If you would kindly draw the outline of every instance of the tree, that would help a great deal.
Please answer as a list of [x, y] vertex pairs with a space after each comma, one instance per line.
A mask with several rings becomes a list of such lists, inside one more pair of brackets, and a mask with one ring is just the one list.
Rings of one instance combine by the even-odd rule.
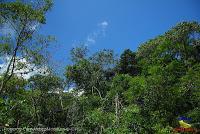
[[[196, 22], [184, 22], [177, 25], [165, 33], [142, 44], [138, 50], [134, 52], [129, 49], [125, 50], [121, 55], [119, 62], [113, 51], [104, 49], [89, 55], [87, 46], [82, 45], [71, 50], [71, 55], [72, 65], [67, 65], [65, 73], [66, 81], [51, 72], [45, 74], [35, 75], [28, 79], [19, 76], [14, 72], [28, 68], [27, 74], [32, 69], [27, 66], [30, 64], [36, 67], [45, 66], [46, 54], [45, 49], [49, 44], [53, 37], [45, 37], [36, 33], [36, 26], [45, 23], [45, 14], [53, 4], [50, 0], [35, 0], [31, 2], [27, 0], [22, 1], [12, 2], [1, 1], [0, 6], [0, 18], [1, 30], [6, 24], [11, 30], [10, 34], [6, 33], [0, 34], [0, 56], [7, 56], [8, 66], [0, 78], [1, 83], [0, 114], [0, 125], [4, 127], [19, 128], [36, 127], [47, 128], [69, 128], [62, 133], [124, 133], [164, 134], [172, 133], [173, 128], [177, 127], [177, 118], [182, 115], [192, 117], [192, 127], [199, 128], [200, 114], [199, 110], [200, 104], [200, 59], [199, 55], [200, 25]], [[66, 86], [73, 88], [65, 93]], [[25, 132], [20, 130], [18, 133]]]
[[[163, 35], [149, 41], [142, 45], [137, 52], [136, 56], [142, 69], [142, 74], [146, 77], [147, 85], [147, 90], [143, 93], [144, 103], [145, 106], [143, 110], [151, 117], [155, 124], [162, 124], [165, 128], [169, 123], [172, 127], [176, 125], [176, 117], [185, 114], [189, 111], [195, 110], [198, 106], [195, 100], [198, 99], [190, 99], [193, 95], [193, 91], [195, 87], [190, 88], [185, 85], [184, 90], [180, 88], [183, 83], [182, 79], [186, 77], [191, 70], [193, 70], [195, 66], [199, 64], [198, 58], [197, 50], [193, 42], [198, 42], [199, 38], [194, 38], [193, 34], [199, 34], [199, 24], [195, 22], [183, 22], [174, 27]], [[187, 92], [186, 94], [185, 89]]]
[[[53, 40], [50, 36], [46, 39], [41, 36], [35, 36], [35, 32], [37, 28], [37, 26], [41, 24], [45, 24], [45, 13], [51, 8], [52, 4], [53, 3], [49, 0], [45, 0], [36, 6], [33, 4], [27, 4], [23, 2], [19, 1], [13, 2], [2, 2], [0, 5], [0, 19], [2, 24], [8, 26], [10, 29], [14, 34], [14, 35], [2, 35], [7, 37], [3, 37], [3, 38], [0, 49], [1, 50], [0, 54], [4, 56], [8, 55], [10, 57], [9, 60], [8, 65], [4, 74], [3, 73], [3, 78], [1, 82], [0, 93], [3, 90], [6, 84], [11, 78], [13, 75], [15, 70], [17, 69], [16, 64], [18, 58], [21, 59], [25, 59], [29, 62], [36, 64], [37, 63], [41, 63], [41, 62], [43, 55], [40, 53], [43, 48], [44, 47], [49, 44], [49, 41]], [[3, 39], [7, 38], [7, 40]]]
[[124, 74], [128, 74], [132, 76], [138, 75], [140, 73], [139, 68], [137, 64], [137, 61], [135, 52], [133, 52], [129, 49], [125, 49], [127, 50], [123, 50], [125, 51], [121, 54], [118, 67], [119, 73]]
[[[43, 125], [47, 125], [52, 127], [57, 125], [60, 123], [53, 123], [56, 119], [57, 112], [61, 112], [62, 114], [63, 110], [62, 93], [64, 89], [64, 84], [62, 79], [53, 75], [42, 76], [40, 75], [35, 75], [29, 79], [29, 83], [28, 86], [32, 93], [31, 99], [33, 108], [35, 109], [35, 117], [37, 120], [37, 125], [41, 124]], [[47, 115], [47, 111], [49, 112]]]
[[[76, 51], [71, 53], [74, 54], [72, 55], [73, 59], [79, 59], [81, 60], [76, 60], [75, 64], [70, 66], [67, 66], [65, 75], [66, 75], [67, 80], [72, 82], [70, 83], [72, 83], [76, 84], [76, 88], [79, 90], [83, 90], [84, 92], [84, 94], [91, 95], [91, 94], [100, 96], [101, 98], [106, 95], [105, 94], [107, 89], [107, 79], [111, 79], [108, 77], [113, 77], [114, 74], [109, 76], [108, 73], [109, 72], [113, 69], [115, 65], [115, 61], [113, 51], [107, 50], [103, 50], [98, 52], [91, 56], [87, 58], [82, 58], [76, 57], [77, 55], [73, 55], [78, 51], [75, 50], [79, 50], [77, 47], [76, 49], [72, 49]], [[80, 55], [85, 55], [85, 52], [86, 51], [80, 51], [84, 53], [84, 54], [77, 54]]]
[[71, 60], [76, 63], [77, 62], [78, 62], [83, 59], [86, 59], [87, 57], [88, 51], [89, 51], [87, 47], [88, 46], [82, 45], [78, 46], [80, 47], [76, 47], [72, 48], [70, 52], [71, 56]]
[[[137, 59], [140, 61], [140, 65], [143, 69], [143, 70], [146, 75], [148, 69], [147, 67], [151, 64], [159, 64], [166, 65], [175, 60], [181, 64], [183, 64], [188, 68], [192, 66], [192, 64], [199, 62], [198, 55], [199, 57], [198, 50], [198, 46], [200, 31], [200, 25], [196, 22], [183, 22], [178, 24], [170, 30], [168, 31], [163, 35], [157, 37], [141, 45], [138, 50], [136, 54]], [[182, 72], [183, 73], [186, 71]]]

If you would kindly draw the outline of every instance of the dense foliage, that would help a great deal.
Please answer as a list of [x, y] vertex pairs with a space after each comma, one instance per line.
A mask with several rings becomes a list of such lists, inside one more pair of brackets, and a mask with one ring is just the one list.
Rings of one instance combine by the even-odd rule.
[[[42, 38], [35, 44], [33, 30], [29, 27], [33, 23], [45, 24], [45, 13], [49, 10], [52, 3], [47, 0], [42, 2], [36, 7], [30, 4], [23, 2], [1, 2], [0, 7], [1, 25], [6, 24], [10, 21], [12, 21], [13, 28], [18, 28], [15, 32], [21, 32], [17, 36], [18, 41], [11, 41], [12, 36], [1, 34], [0, 43], [0, 52], [1, 56], [11, 55], [10, 65], [5, 73], [1, 74], [0, 80], [2, 84], [0, 92], [0, 126], [3, 128], [1, 132], [8, 133], [9, 128], [59, 128], [46, 131], [53, 131], [56, 133], [91, 133], [121, 134], [125, 133], [154, 134], [165, 134], [172, 133], [174, 128], [179, 127], [178, 120], [178, 116], [186, 116], [192, 118], [191, 123], [195, 129], [200, 129], [200, 26], [199, 22], [183, 22], [178, 24], [165, 33], [140, 45], [137, 51], [134, 52], [129, 49], [125, 50], [118, 59], [112, 50], [102, 50], [90, 55], [86, 46], [82, 45], [71, 50], [71, 55], [73, 64], [66, 67], [65, 76], [65, 80], [50, 72], [44, 75], [35, 75], [28, 79], [15, 75], [14, 71], [10, 71], [9, 69], [13, 70], [15, 63], [15, 57], [25, 54], [27, 61], [37, 66], [43, 64], [44, 57], [40, 48], [34, 49], [30, 46], [40, 45], [49, 42]], [[19, 129], [14, 132], [23, 133], [28, 132], [28, 130]]]

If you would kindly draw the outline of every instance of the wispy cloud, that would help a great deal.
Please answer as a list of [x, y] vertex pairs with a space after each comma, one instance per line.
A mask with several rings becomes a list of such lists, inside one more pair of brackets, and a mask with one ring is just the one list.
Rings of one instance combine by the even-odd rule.
[[87, 44], [92, 44], [96, 43], [96, 39], [95, 41], [96, 37], [92, 36], [88, 36], [87, 38], [87, 42], [86, 40]]
[[108, 26], [108, 22], [106, 21], [104, 21], [98, 24], [102, 29], [102, 30], [106, 30], [107, 26]]
[[106, 35], [106, 31], [108, 26], [109, 25], [107, 21], [104, 21], [100, 23], [99, 26], [101, 29], [102, 35], [105, 36]]
[[[100, 37], [105, 37], [107, 28], [109, 24], [107, 21], [103, 21], [97, 24], [97, 26], [96, 31], [95, 29], [92, 33], [88, 34], [88, 35], [85, 40], [84, 42], [83, 40], [84, 45], [88, 46], [96, 43], [97, 39], [102, 38]], [[75, 46], [77, 44], [77, 40], [74, 44]]]

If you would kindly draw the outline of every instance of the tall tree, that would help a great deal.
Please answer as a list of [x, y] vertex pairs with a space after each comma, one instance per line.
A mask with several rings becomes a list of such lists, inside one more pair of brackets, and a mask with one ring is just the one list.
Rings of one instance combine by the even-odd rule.
[[[107, 81], [105, 80], [110, 79], [107, 77], [111, 77], [115, 74], [108, 76], [108, 72], [114, 68], [115, 66], [115, 57], [113, 51], [107, 50], [103, 50], [98, 52], [93, 55], [83, 58], [79, 58], [80, 56], [81, 55], [85, 55], [85, 54], [85, 52], [86, 51], [79, 51], [78, 54], [74, 55], [74, 54], [78, 51], [72, 52], [73, 56], [72, 54], [73, 59], [79, 59], [75, 64], [70, 66], [67, 66], [66, 71], [66, 76], [67, 80], [68, 80], [75, 84], [77, 89], [85, 90], [84, 91], [84, 93], [87, 94], [96, 94], [101, 97], [105, 96], [105, 93], [107, 85]], [[76, 50], [80, 50], [82, 48], [75, 48], [77, 49], [72, 49], [72, 51]], [[79, 54], [81, 53], [79, 52], [84, 53], [84, 54]]]
[[138, 75], [139, 73], [139, 68], [137, 64], [136, 53], [131, 51], [130, 49], [125, 49], [127, 50], [123, 50], [125, 51], [121, 54], [118, 67], [119, 71], [119, 73], [124, 74], [128, 74], [132, 76]]
[[9, 36], [8, 40], [10, 41], [6, 40], [1, 41], [0, 54], [4, 56], [8, 56], [9, 58], [8, 64], [5, 72], [4, 72], [0, 87], [0, 91], [1, 93], [6, 84], [11, 78], [13, 76], [14, 72], [17, 68], [16, 62], [20, 59], [26, 59], [28, 62], [36, 64], [42, 63], [41, 62], [43, 56], [41, 52], [44, 47], [50, 43], [48, 42], [52, 40], [52, 37], [48, 37], [36, 36], [35, 31], [36, 33], [37, 27], [41, 24], [45, 24], [45, 15], [47, 11], [51, 8], [52, 4], [53, 3], [49, 0], [45, 0], [38, 3], [28, 3], [20, 1], [12, 2], [4, 2], [0, 3], [0, 21], [3, 26], [7, 26], [9, 30], [10, 28], [11, 34], [5, 33], [0, 35], [4, 37]]

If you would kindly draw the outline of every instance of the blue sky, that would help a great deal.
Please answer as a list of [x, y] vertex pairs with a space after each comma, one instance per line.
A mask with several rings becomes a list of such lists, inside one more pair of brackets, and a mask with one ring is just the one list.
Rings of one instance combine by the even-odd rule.
[[41, 27], [41, 33], [48, 35], [54, 35], [57, 40], [56, 47], [51, 47], [50, 49], [52, 57], [54, 64], [62, 70], [66, 65], [70, 63], [69, 56], [70, 58], [69, 52], [71, 48], [81, 42], [86, 43], [91, 51], [97, 51], [104, 48], [109, 49], [113, 49], [118, 55], [125, 49], [129, 48], [132, 50], [137, 50], [138, 46], [142, 43], [163, 33], [173, 26], [179, 22], [184, 21], [189, 21], [194, 20], [200, 22], [200, 0], [56, 0], [53, 8], [47, 15], [47, 24]]

